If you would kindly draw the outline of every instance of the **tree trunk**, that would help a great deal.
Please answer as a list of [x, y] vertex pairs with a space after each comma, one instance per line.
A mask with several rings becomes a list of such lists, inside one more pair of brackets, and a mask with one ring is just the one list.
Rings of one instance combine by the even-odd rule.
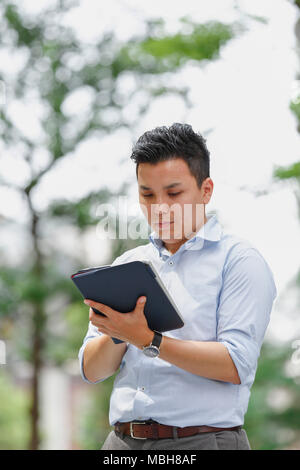
[[[46, 319], [43, 303], [43, 300], [37, 302], [33, 305], [32, 326], [32, 361], [33, 371], [31, 383], [31, 403], [30, 412], [31, 430], [29, 446], [30, 450], [38, 450], [40, 442], [39, 429], [39, 405], [40, 401], [39, 392], [39, 381], [42, 365], [43, 335]], [[37, 215], [34, 211], [29, 196], [28, 198], [32, 216], [31, 232], [34, 249], [35, 259], [32, 270], [38, 280], [42, 279], [43, 273], [43, 264], [42, 255], [39, 246], [39, 242], [37, 228], [39, 219]]]
[[33, 341], [32, 356], [33, 372], [31, 384], [31, 399], [32, 401], [30, 409], [31, 432], [30, 439], [29, 448], [32, 450], [38, 450], [40, 442], [39, 435], [39, 380], [42, 363], [41, 362], [41, 352], [42, 348], [41, 339], [41, 332], [39, 326], [39, 322], [41, 315], [39, 308], [36, 308], [33, 317]]

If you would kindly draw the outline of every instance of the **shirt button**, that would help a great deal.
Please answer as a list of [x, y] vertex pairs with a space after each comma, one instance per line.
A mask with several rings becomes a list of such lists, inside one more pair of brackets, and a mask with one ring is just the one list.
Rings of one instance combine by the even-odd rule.
[[174, 264], [173, 261], [169, 261], [169, 265], [173, 265]]

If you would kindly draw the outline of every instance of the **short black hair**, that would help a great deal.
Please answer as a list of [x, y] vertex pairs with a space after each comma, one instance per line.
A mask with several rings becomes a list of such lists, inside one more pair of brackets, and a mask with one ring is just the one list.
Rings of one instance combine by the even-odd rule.
[[156, 163], [174, 158], [181, 158], [186, 161], [191, 173], [195, 176], [198, 187], [201, 188], [202, 183], [206, 178], [210, 176], [210, 153], [206, 146], [206, 141], [200, 133], [195, 133], [190, 124], [174, 123], [170, 127], [164, 126], [157, 127], [152, 130], [148, 131], [141, 135], [132, 149], [131, 159], [136, 163], [136, 175], [138, 178], [138, 164], [143, 163], [157, 164]]

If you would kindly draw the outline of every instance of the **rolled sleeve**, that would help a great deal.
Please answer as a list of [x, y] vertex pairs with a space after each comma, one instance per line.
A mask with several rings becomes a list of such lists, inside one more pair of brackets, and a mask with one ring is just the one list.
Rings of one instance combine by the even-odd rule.
[[231, 261], [224, 271], [223, 286], [220, 294], [217, 315], [217, 341], [222, 343], [227, 349], [237, 369], [239, 376], [242, 385], [252, 385], [255, 375], [261, 347], [270, 318], [272, 308], [277, 292], [273, 276], [267, 263], [257, 250], [253, 249], [246, 254]]
[[[83, 367], [84, 351], [87, 344], [93, 338], [101, 336], [103, 334], [98, 330], [99, 329], [90, 322], [89, 323], [88, 330], [84, 339], [81, 347], [78, 354], [79, 363], [80, 371], [81, 376], [84, 381], [90, 384], [96, 384], [105, 380], [106, 379], [101, 379], [97, 381], [93, 382], [89, 381], [86, 376], [85, 376]], [[123, 263], [124, 254], [123, 255], [116, 257], [112, 264], [109, 266], [113, 266], [119, 264]]]
[[89, 381], [85, 375], [83, 366], [84, 352], [85, 348], [89, 341], [93, 339], [102, 335], [102, 334], [90, 321], [89, 323], [88, 330], [78, 354], [79, 363], [80, 371], [81, 376], [84, 381], [90, 384], [96, 384], [106, 379], [101, 379], [95, 382]]

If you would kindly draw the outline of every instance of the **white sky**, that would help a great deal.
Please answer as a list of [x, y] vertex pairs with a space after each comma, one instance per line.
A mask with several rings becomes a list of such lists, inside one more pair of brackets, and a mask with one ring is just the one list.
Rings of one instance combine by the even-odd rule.
[[[212, 199], [207, 210], [216, 210], [225, 229], [249, 240], [259, 249], [270, 265], [280, 294], [300, 267], [300, 226], [292, 184], [274, 185], [270, 194], [256, 198], [251, 192], [240, 190], [245, 186], [250, 189], [261, 189], [270, 187], [273, 165], [286, 165], [299, 160], [299, 135], [296, 129], [296, 120], [288, 108], [299, 64], [295, 51], [294, 28], [297, 10], [286, 0], [222, 0], [191, 0], [184, 2], [166, 0], [141, 3], [137, 0], [116, 0], [108, 2], [95, 2], [81, 0], [80, 5], [64, 21], [76, 28], [77, 34], [82, 40], [91, 42], [102, 35], [105, 30], [112, 30], [122, 39], [129, 39], [133, 33], [144, 32], [144, 17], [162, 17], [166, 22], [168, 31], [177, 32], [180, 16], [189, 16], [195, 21], [203, 22], [213, 20], [228, 22], [241, 19], [241, 12], [266, 17], [267, 24], [248, 18], [247, 23], [249, 29], [222, 49], [220, 59], [200, 67], [189, 64], [174, 78], [174, 83], [190, 87], [194, 108], [187, 111], [180, 99], [168, 96], [155, 101], [134, 132], [134, 139], [150, 128], [179, 121], [188, 122], [199, 132], [214, 128], [206, 137], [211, 156], [211, 176], [215, 185]], [[53, 171], [43, 179], [35, 196], [35, 205], [42, 210], [51, 199], [60, 197], [77, 198], [93, 189], [105, 186], [118, 188], [124, 180], [132, 181], [130, 200], [133, 204], [138, 196], [134, 165], [129, 158], [133, 137], [123, 130], [99, 140], [94, 139], [82, 144], [75, 154], [58, 163]], [[14, 192], [0, 189], [0, 213], [19, 220], [26, 220], [26, 211], [24, 204]], [[27, 174], [16, 149], [10, 160], [18, 163], [18, 175], [5, 159], [0, 159], [0, 172], [20, 184]], [[21, 125], [30, 132], [37, 128], [31, 124], [40, 111], [38, 105], [31, 106], [32, 122], [29, 109], [15, 106], [14, 111]], [[20, 235], [16, 230], [7, 240], [7, 233], [0, 234], [0, 246], [11, 247], [11, 253], [21, 251]], [[92, 263], [95, 251], [100, 255], [103, 244], [96, 236], [96, 230], [87, 237], [87, 259]], [[293, 331], [287, 318], [277, 337], [286, 337]], [[41, 3], [22, 0], [29, 11], [41, 10]], [[41, 165], [48, 157], [41, 153], [38, 158]], [[274, 319], [274, 332], [277, 327], [275, 310]], [[66, 244], [66, 238], [61, 243]]]

